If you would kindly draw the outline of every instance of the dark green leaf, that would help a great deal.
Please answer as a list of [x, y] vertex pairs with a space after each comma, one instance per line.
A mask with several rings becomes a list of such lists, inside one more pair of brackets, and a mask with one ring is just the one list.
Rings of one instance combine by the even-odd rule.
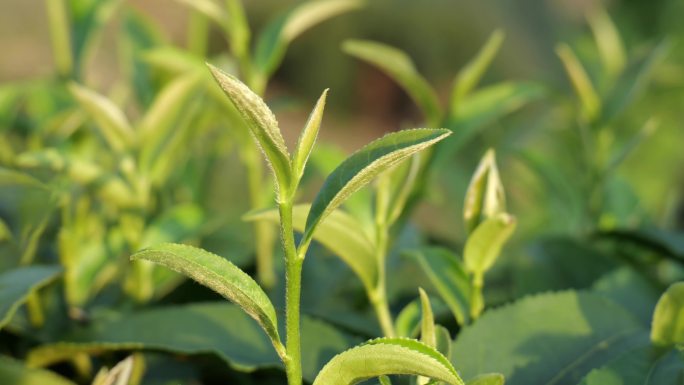
[[10, 320], [19, 307], [26, 301], [28, 296], [40, 288], [46, 285], [56, 277], [61, 269], [57, 266], [31, 266], [29, 267], [22, 267], [7, 271], [0, 274], [0, 328], [4, 327]]
[[0, 356], [0, 378], [3, 384], [12, 385], [75, 385], [74, 383], [48, 370], [38, 369], [26, 367], [22, 362], [4, 356]]

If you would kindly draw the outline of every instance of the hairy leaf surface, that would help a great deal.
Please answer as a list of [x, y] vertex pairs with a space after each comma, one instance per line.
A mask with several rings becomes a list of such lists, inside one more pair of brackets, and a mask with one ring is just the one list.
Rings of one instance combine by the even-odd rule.
[[304, 234], [301, 244], [305, 244], [310, 241], [317, 226], [323, 220], [352, 194], [363, 187], [379, 174], [416, 153], [445, 138], [449, 135], [450, 131], [443, 129], [414, 129], [392, 133], [372, 142], [350, 156], [329, 175], [314, 200], [307, 218]]
[[298, 182], [301, 178], [304, 172], [305, 167], [314, 145], [317, 138], [322, 118], [328, 91], [327, 88], [319, 99], [310, 115], [300, 135], [293, 155], [292, 164], [292, 171], [294, 179]]
[[181, 273], [210, 288], [241, 307], [248, 314], [258, 322], [270, 338], [279, 354], [283, 354], [283, 347], [278, 332], [276, 312], [268, 297], [261, 288], [252, 278], [226, 259], [202, 249], [180, 244], [162, 244], [136, 253], [130, 258], [134, 260], [145, 260], [160, 264]]
[[460, 385], [464, 384], [456, 371], [448, 360], [436, 350], [416, 340], [401, 338], [379, 338], [368, 342], [337, 355], [321, 370], [313, 384], [318, 385], [352, 385], [364, 380], [385, 375], [399, 374], [408, 375], [419, 375], [443, 381], [453, 385]]

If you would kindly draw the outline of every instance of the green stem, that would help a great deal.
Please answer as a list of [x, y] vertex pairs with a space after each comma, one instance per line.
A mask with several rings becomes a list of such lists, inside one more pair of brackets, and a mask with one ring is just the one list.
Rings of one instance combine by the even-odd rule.
[[56, 66], [59, 74], [64, 77], [71, 76], [73, 69], [73, 63], [70, 32], [68, 16], [66, 5], [64, 0], [45, 0], [46, 6], [54, 57]]
[[378, 321], [383, 333], [387, 337], [394, 337], [396, 334], [387, 299], [386, 288], [386, 257], [388, 245], [388, 228], [384, 222], [380, 221], [376, 222], [377, 236], [376, 258], [378, 262], [378, 282], [375, 289], [368, 295], [375, 311]]
[[479, 273], [475, 273], [472, 277], [471, 309], [471, 316], [473, 320], [477, 319], [481, 314], [484, 308], [483, 285], [483, 276]]
[[300, 330], [300, 311], [301, 277], [302, 267], [306, 248], [302, 249], [298, 254], [294, 239], [294, 232], [292, 222], [292, 202], [288, 201], [279, 203], [282, 243], [285, 251], [286, 261], [286, 341], [287, 359], [284, 363], [286, 367], [286, 372], [288, 380], [288, 385], [302, 385], [301, 355]]
[[187, 43], [189, 51], [198, 56], [205, 57], [207, 53], [208, 47], [209, 23], [207, 17], [202, 13], [195, 11], [190, 16], [188, 31], [188, 39]]

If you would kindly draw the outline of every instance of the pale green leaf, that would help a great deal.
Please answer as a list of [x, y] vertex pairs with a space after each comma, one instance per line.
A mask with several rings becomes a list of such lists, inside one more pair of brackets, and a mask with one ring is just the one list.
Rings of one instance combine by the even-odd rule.
[[300, 244], [307, 244], [312, 238], [318, 224], [323, 220], [352, 194], [366, 185], [377, 175], [413, 155], [448, 136], [451, 131], [443, 129], [414, 129], [392, 133], [370, 143], [349, 157], [329, 175], [313, 201], [307, 220], [303, 237]]
[[185, 5], [194, 10], [202, 14], [220, 26], [225, 29], [229, 28], [228, 25], [229, 18], [226, 12], [219, 6], [218, 6], [214, 0], [175, 0], [178, 2]]
[[20, 385], [74, 385], [76, 384], [50, 371], [41, 369], [28, 368], [21, 362], [5, 356], [0, 356], [0, 378], [3, 384]]
[[312, 385], [352, 385], [367, 379], [378, 377], [384, 375], [419, 375], [443, 381], [453, 385], [460, 385], [464, 384], [456, 371], [448, 360], [434, 349], [416, 340], [401, 338], [378, 338], [337, 355], [323, 368]]
[[436, 343], [435, 348], [445, 357], [450, 360], [452, 355], [452, 340], [451, 335], [448, 329], [443, 326], [439, 325], [435, 325], [435, 329]]
[[0, 187], [12, 186], [15, 185], [29, 187], [37, 189], [43, 191], [49, 191], [49, 187], [37, 179], [30, 175], [22, 172], [2, 167], [0, 167]]
[[421, 303], [421, 311], [422, 315], [421, 322], [421, 342], [431, 347], [436, 348], [436, 341], [435, 322], [430, 301], [428, 296], [422, 288], [419, 288], [419, 291]]
[[485, 374], [479, 375], [472, 379], [466, 382], [466, 385], [504, 385], [505, 379], [503, 375], [496, 373], [489, 373]]
[[93, 381], [92, 385], [128, 385], [133, 374], [134, 364], [133, 356], [130, 356], [115, 365], [111, 370], [102, 369]]
[[662, 345], [680, 345], [684, 344], [684, 282], [677, 282], [669, 287], [665, 293], [660, 298], [656, 306], [653, 317], [651, 333], [651, 339], [655, 344]]
[[152, 104], [147, 110], [142, 120], [137, 128], [142, 148], [141, 157], [141, 167], [146, 170], [152, 170], [156, 162], [168, 162], [171, 155], [167, 148], [174, 135], [177, 124], [188, 111], [188, 105], [199, 97], [198, 91], [203, 79], [203, 75], [195, 71], [186, 75], [178, 77], [166, 85], [159, 93]]
[[163, 70], [175, 75], [179, 75], [190, 72], [204, 72], [206, 69], [204, 62], [194, 55], [182, 49], [170, 46], [152, 47], [143, 53], [142, 59], [158, 70]]
[[[298, 184], [304, 172], [306, 164], [316, 141], [318, 134], [322, 118], [328, 90], [327, 88], [318, 100], [305, 125], [305, 126], [300, 135], [293, 155], [292, 164], [292, 171], [295, 183]], [[292, 190], [296, 189], [295, 185]]]
[[365, 61], [379, 68], [397, 82], [407, 93], [419, 107], [430, 124], [438, 124], [442, 117], [442, 113], [436, 93], [423, 76], [418, 73], [412, 60], [401, 50], [378, 42], [368, 41], [351, 40], [344, 43], [343, 48], [346, 53]]
[[604, 69], [609, 76], [614, 77], [618, 75], [623, 69], [626, 63], [626, 55], [624, 46], [618, 30], [605, 9], [600, 6], [595, 6], [587, 15], [587, 20], [592, 31]]
[[257, 321], [271, 339], [276, 350], [280, 356], [284, 356], [284, 349], [278, 333], [276, 312], [268, 297], [261, 288], [252, 278], [226, 259], [202, 249], [180, 244], [163, 244], [140, 251], [131, 256], [131, 260], [143, 260], [162, 265], [181, 273], [210, 288], [241, 307], [248, 314]]
[[478, 84], [499, 50], [503, 42], [505, 35], [502, 30], [495, 30], [490, 36], [485, 44], [473, 59], [465, 66], [457, 74], [451, 99], [452, 109], [460, 104], [465, 98]]
[[380, 376], [379, 379], [380, 384], [383, 385], [392, 385], [392, 383], [388, 376]]
[[507, 385], [544, 385], [577, 384], [589, 371], [614, 359], [635, 345], [642, 344], [648, 332], [631, 314], [615, 303], [598, 295], [582, 292], [567, 291], [558, 293], [550, 293], [523, 298], [509, 305], [485, 312], [475, 323], [462, 329], [454, 344], [452, 361], [458, 365], [460, 373], [466, 378], [471, 378], [483, 373], [500, 373], [505, 376]]
[[470, 320], [470, 309], [471, 285], [470, 280], [464, 270], [462, 263], [458, 257], [445, 248], [424, 248], [412, 251], [406, 254], [417, 262], [428, 277], [435, 288], [449, 308], [460, 325], [467, 324]]
[[495, 153], [493, 149], [489, 149], [484, 155], [471, 179], [470, 183], [466, 192], [463, 213], [466, 230], [471, 233], [477, 228], [480, 223], [500, 213], [505, 212], [506, 208], [504, 188], [496, 164]]
[[100, 132], [112, 149], [119, 151], [123, 151], [129, 148], [135, 142], [134, 132], [128, 120], [120, 108], [106, 97], [76, 83], [71, 83], [68, 88], [78, 102], [96, 123]]
[[4, 327], [10, 320], [19, 307], [26, 301], [29, 295], [50, 282], [55, 279], [61, 269], [59, 266], [39, 266], [21, 267], [6, 271], [0, 274], [0, 328]]
[[238, 79], [209, 64], [211, 71], [215, 79], [236, 108], [249, 128], [258, 145], [264, 153], [276, 177], [276, 185], [279, 190], [280, 197], [287, 196], [291, 180], [291, 174], [290, 157], [275, 117], [263, 100]]
[[482, 274], [490, 269], [498, 257], [503, 246], [513, 233], [516, 226], [516, 222], [515, 218], [505, 213], [500, 213], [486, 220], [478, 226], [472, 234], [467, 239], [464, 249], [464, 264], [467, 271], [477, 274]]
[[[374, 250], [374, 244], [363, 231], [363, 227], [354, 218], [343, 211], [338, 209], [333, 211], [327, 219], [320, 224], [314, 236], [315, 240], [319, 242], [339, 257], [350, 267], [363, 283], [367, 290], [372, 290], [377, 284], [377, 262]], [[293, 206], [293, 226], [297, 231], [304, 232], [307, 216], [311, 206], [307, 204]], [[274, 223], [279, 223], [280, 217], [277, 209], [269, 209], [249, 213], [243, 218], [250, 221], [259, 220], [267, 220]]]
[[601, 100], [582, 64], [570, 47], [566, 44], [561, 44], [555, 49], [563, 64], [574, 89], [579, 99], [584, 117], [590, 121], [595, 120], [601, 112], [602, 106]]
[[248, 53], [249, 45], [251, 37], [251, 33], [243, 5], [240, 0], [228, 0], [225, 2], [230, 19], [228, 23], [231, 53], [238, 58], [244, 58]]
[[[96, 355], [114, 351], [147, 350], [159, 350], [177, 354], [190, 355], [211, 353], [215, 355], [237, 370], [250, 372], [260, 368], [282, 368], [282, 364], [271, 346], [271, 342], [255, 322], [236, 305], [220, 302], [146, 309], [135, 313], [95, 317], [88, 326], [76, 328], [59, 342], [40, 346], [31, 351], [26, 359], [30, 366], [47, 366], [70, 359], [77, 353], [87, 353]], [[327, 361], [337, 352], [345, 350], [359, 342], [357, 338], [347, 336], [326, 323], [303, 316], [302, 321], [302, 368], [305, 381], [311, 382]]]
[[291, 42], [305, 31], [326, 20], [347, 12], [360, 8], [363, 4], [363, 0], [317, 0], [300, 3], [285, 14], [269, 23], [258, 38], [254, 57], [254, 61], [262, 76], [266, 78], [272, 74], [282, 61], [287, 47]]

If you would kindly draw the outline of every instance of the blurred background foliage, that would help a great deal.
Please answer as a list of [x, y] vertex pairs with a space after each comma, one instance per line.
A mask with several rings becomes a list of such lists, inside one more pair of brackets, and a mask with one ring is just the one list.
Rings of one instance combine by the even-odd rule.
[[[313, 156], [315, 172], [309, 175], [301, 201], [309, 201], [324, 177], [348, 153], [384, 133], [426, 124], [408, 94], [382, 71], [343, 52], [343, 42], [352, 38], [378, 41], [404, 50], [436, 91], [442, 105], [447, 105], [456, 73], [473, 58], [495, 30], [503, 30], [506, 38], [480, 83], [483, 87], [505, 81], [528, 81], [543, 87], [543, 95], [485, 123], [467, 142], [447, 152], [437, 166], [422, 201], [391, 252], [389, 290], [395, 314], [415, 295], [415, 286], [428, 284], [416, 267], [399, 256], [401, 250], [426, 243], [461, 249], [466, 237], [462, 216], [464, 195], [473, 171], [488, 147], [496, 150], [498, 167], [507, 192], [508, 211], [517, 217], [518, 228], [485, 289], [489, 304], [496, 304], [533, 292], [590, 287], [596, 279], [623, 263], [648, 270], [644, 273], [661, 285], [684, 277], [681, 261], [684, 256], [684, 126], [684, 30], [682, 1], [505, 0], [373, 0], [360, 10], [340, 15], [302, 34], [290, 47], [266, 88], [265, 98], [277, 115], [287, 143], [292, 145], [321, 89], [331, 88], [318, 150]], [[173, 71], [174, 61], [154, 66], [149, 52], [161, 47], [188, 49], [232, 69], [237, 64], [227, 58], [228, 46], [220, 28], [212, 24], [205, 47], [192, 47], [192, 13], [183, 1], [155, 0], [122, 1], [103, 21], [102, 36], [91, 46], [74, 44], [90, 56], [68, 76], [57, 74], [44, 1], [4, 0], [0, 4], [0, 129], [4, 135], [0, 152], [4, 181], [22, 179], [4, 169], [26, 169], [51, 188], [23, 188], [34, 182], [2, 183], [0, 240], [16, 237], [16, 242], [3, 242], [0, 268], [63, 259], [73, 247], [78, 260], [91, 262], [75, 273], [71, 297], [67, 288], [69, 319], [81, 320], [103, 305], [120, 304], [117, 290], [109, 283], [123, 281], [124, 291], [138, 299], [121, 307], [128, 310], [148, 301], [175, 304], [217, 298], [207, 291], [154, 269], [154, 288], [135, 287], [135, 273], [119, 266], [109, 268], [105, 255], [120, 257], [158, 240], [190, 241], [225, 256], [254, 273], [253, 225], [240, 219], [248, 210], [273, 202], [268, 191], [254, 203], [244, 165], [251, 160], [239, 149], [249, 138], [239, 130], [226, 134], [211, 127], [236, 125], [233, 117], [221, 115], [209, 92], [186, 79], [189, 97], [169, 126], [200, 133], [175, 146], [152, 185], [136, 185], [125, 160], [76, 129], [89, 123], [85, 116], [74, 113], [73, 93], [62, 80], [73, 79], [121, 104], [132, 126], [144, 125], [148, 109], [168, 85], [178, 80]], [[377, 334], [360, 286], [340, 261], [331, 258], [305, 266], [304, 283], [321, 289], [303, 294], [305, 312], [358, 332]], [[604, 7], [619, 31], [627, 57], [624, 76], [607, 73], [586, 15]], [[564, 42], [582, 63], [605, 108], [597, 119], [587, 118], [559, 56]], [[246, 14], [254, 32], [299, 2], [291, 0], [245, 1]], [[111, 201], [121, 196], [118, 184], [110, 184], [89, 165], [70, 163], [59, 154], [77, 154], [135, 186], [129, 201]], [[77, 5], [93, 3], [74, 1], [76, 28], [89, 29], [91, 16]], [[40, 335], [41, 342], [54, 342], [67, 321], [61, 318]], [[197, 366], [178, 365], [179, 377], [195, 378]], [[71, 178], [90, 172], [99, 177], [78, 181], [87, 187], [74, 189]], [[630, 100], [617, 113], [607, 110], [620, 95]], [[207, 357], [200, 358], [200, 367], [223, 372]], [[28, 330], [27, 319], [13, 320], [13, 330]], [[150, 374], [161, 357], [154, 353], [147, 358]], [[274, 302], [282, 299], [282, 282], [271, 291]], [[27, 351], [27, 344], [12, 342], [13, 350]], [[316, 245], [311, 253], [331, 254]], [[616, 94], [612, 85], [626, 81]], [[40, 152], [47, 148], [58, 148], [60, 152]], [[58, 227], [70, 222], [68, 232]]]

